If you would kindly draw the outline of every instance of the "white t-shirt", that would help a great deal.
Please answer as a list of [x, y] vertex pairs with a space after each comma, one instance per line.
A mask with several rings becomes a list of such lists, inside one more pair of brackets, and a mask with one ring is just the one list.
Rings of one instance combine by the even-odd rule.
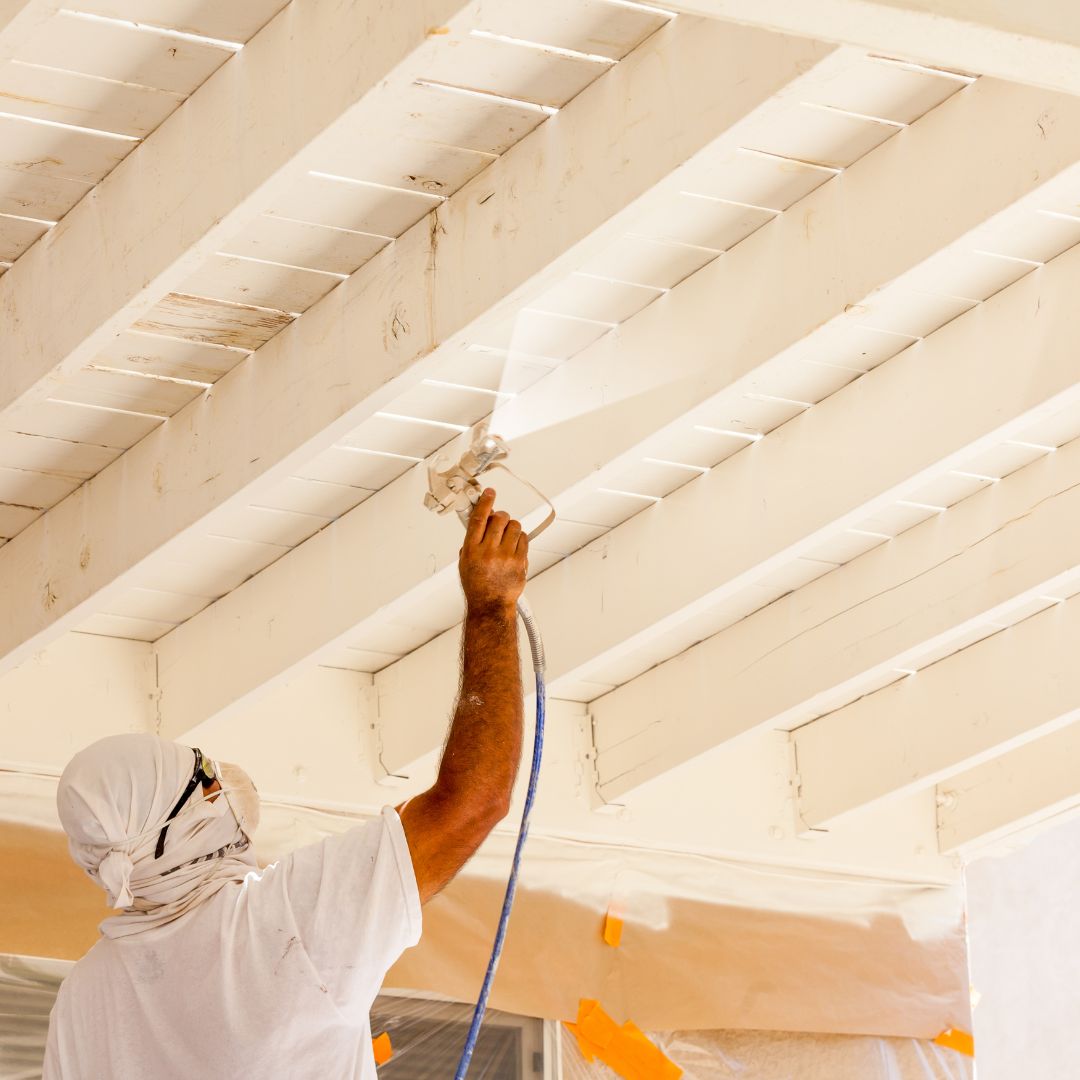
[[407, 842], [398, 815], [388, 807], [378, 820], [294, 852], [239, 884], [226, 886], [205, 903], [170, 924], [138, 934], [101, 940], [77, 963], [62, 986], [51, 1016], [44, 1080], [186, 1080], [201, 1075], [270, 1080], [376, 1080], [368, 1013], [388, 968], [405, 949], [417, 943], [421, 933], [421, 906]]

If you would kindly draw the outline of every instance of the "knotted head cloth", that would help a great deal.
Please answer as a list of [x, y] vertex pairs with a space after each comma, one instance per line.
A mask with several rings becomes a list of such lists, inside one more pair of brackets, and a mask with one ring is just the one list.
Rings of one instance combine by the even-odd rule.
[[62, 773], [57, 792], [57, 807], [73, 860], [107, 892], [108, 905], [126, 910], [101, 924], [106, 936], [128, 934], [169, 922], [211, 897], [229, 882], [238, 882], [257, 867], [248, 837], [241, 829], [226, 798], [207, 799], [198, 786], [170, 823], [161, 859], [155, 858], [155, 848], [162, 827], [193, 776], [196, 756], [192, 749], [146, 733], [108, 736], [77, 753]]

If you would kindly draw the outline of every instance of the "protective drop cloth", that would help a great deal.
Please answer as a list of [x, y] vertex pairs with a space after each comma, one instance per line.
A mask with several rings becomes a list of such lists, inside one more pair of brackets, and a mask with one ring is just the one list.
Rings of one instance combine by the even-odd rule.
[[[612, 1014], [648, 1030], [751, 1029], [932, 1038], [948, 1027], [972, 1030], [961, 891], [945, 884], [888, 881], [556, 839], [533, 835], [492, 1003], [507, 1012], [562, 1020], [574, 1019], [581, 997], [598, 998]], [[5, 852], [14, 888], [0, 891], [0, 950], [76, 958], [94, 939], [101, 895], [72, 865], [58, 835], [42, 829], [0, 825], [0, 854]], [[388, 973], [387, 986], [468, 1000], [480, 986], [503, 893], [513, 837], [495, 836], [462, 876], [424, 910], [425, 936]], [[356, 826], [357, 818], [265, 801], [257, 842], [262, 862]], [[55, 780], [9, 777], [0, 787], [0, 817], [46, 826], [55, 821]], [[603, 943], [603, 919], [611, 903], [622, 904], [625, 924], [619, 949]]]
[[[744, 1031], [650, 1033], [657, 1046], [683, 1070], [683, 1080], [973, 1080], [972, 1060], [921, 1040]], [[393, 1051], [389, 1062], [378, 1069], [379, 1080], [447, 1080], [460, 1052], [471, 1009], [466, 1005], [415, 996], [380, 995], [372, 1006], [372, 1032], [386, 1035]], [[480, 1080], [615, 1080], [615, 1074], [603, 1064], [586, 1064], [574, 1041], [561, 1026], [492, 1010], [482, 1032], [470, 1078]], [[39, 1080], [48, 1014], [59, 985], [72, 965], [63, 962], [0, 956], [0, 1075], [6, 1080]]]
[[[922, 1040], [749, 1031], [705, 1031], [652, 1034], [651, 1038], [671, 1061], [682, 1069], [682, 1080], [973, 1080], [974, 1070], [972, 1059]], [[562, 1056], [563, 1080], [615, 1080], [617, 1074], [600, 1062], [587, 1063], [572, 1038], [564, 1038]]]

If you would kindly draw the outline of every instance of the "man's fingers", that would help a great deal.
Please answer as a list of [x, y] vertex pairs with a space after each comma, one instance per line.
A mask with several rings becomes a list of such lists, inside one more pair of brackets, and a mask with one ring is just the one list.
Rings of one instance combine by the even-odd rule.
[[507, 525], [502, 538], [502, 544], [511, 552], [515, 552], [517, 543], [522, 531], [522, 527], [520, 522], [516, 520], [510, 520]]
[[510, 515], [504, 511], [494, 511], [488, 518], [484, 536], [484, 543], [491, 546], [498, 546], [501, 542], [505, 531], [510, 521]]
[[495, 496], [495, 489], [487, 488], [482, 493], [479, 500], [474, 506], [470, 516], [469, 523], [466, 533], [466, 541], [476, 544], [481, 542], [484, 537], [486, 527], [493, 507]]
[[515, 550], [515, 555], [519, 557], [527, 557], [529, 546], [529, 541], [528, 536], [523, 530], [518, 537]]

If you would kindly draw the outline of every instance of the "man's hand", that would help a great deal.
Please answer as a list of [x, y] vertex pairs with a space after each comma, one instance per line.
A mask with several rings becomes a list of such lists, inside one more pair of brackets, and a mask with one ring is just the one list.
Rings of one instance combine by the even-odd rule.
[[524, 590], [527, 571], [528, 540], [519, 521], [511, 519], [505, 511], [494, 511], [495, 490], [487, 488], [473, 509], [459, 558], [459, 572], [469, 611], [480, 611], [495, 608], [513, 608]]

